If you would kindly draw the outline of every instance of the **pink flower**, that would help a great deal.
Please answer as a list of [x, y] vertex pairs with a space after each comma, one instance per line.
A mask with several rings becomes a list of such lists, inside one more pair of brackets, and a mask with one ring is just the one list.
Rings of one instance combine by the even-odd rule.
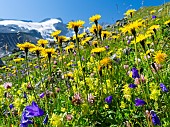
[[81, 97], [81, 94], [77, 93], [75, 94], [74, 95], [72, 99], [72, 103], [75, 105], [80, 105], [83, 101]]
[[124, 65], [124, 69], [127, 70], [129, 67], [129, 65]]
[[93, 104], [95, 100], [94, 96], [90, 93], [89, 95], [88, 93], [88, 102], [91, 104]]
[[54, 61], [54, 64], [57, 65], [57, 61]]
[[3, 84], [5, 89], [10, 89], [12, 87], [12, 83], [11, 82], [7, 82]]
[[134, 84], [139, 85], [140, 83], [140, 78], [135, 78]]
[[67, 114], [66, 117], [67, 121], [71, 121], [73, 117], [71, 114]]
[[142, 83], [146, 82], [146, 80], [144, 76], [145, 75], [141, 75], [140, 77], [142, 82], [144, 82]]

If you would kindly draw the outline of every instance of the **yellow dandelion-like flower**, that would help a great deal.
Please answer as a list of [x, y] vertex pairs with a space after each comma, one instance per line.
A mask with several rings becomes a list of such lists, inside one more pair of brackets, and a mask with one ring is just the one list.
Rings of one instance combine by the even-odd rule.
[[92, 16], [88, 19], [92, 22], [98, 23], [97, 22], [101, 17], [101, 15], [97, 14]]
[[55, 49], [53, 48], [50, 48], [42, 50], [41, 54], [45, 57], [51, 58], [52, 55], [55, 54]]
[[157, 30], [158, 29], [160, 28], [160, 25], [152, 25], [149, 29], [149, 30], [154, 31], [155, 35]]
[[106, 50], [106, 48], [105, 47], [101, 47], [99, 48], [95, 48], [91, 50], [91, 53], [100, 53]]
[[78, 28], [80, 27], [83, 27], [83, 25], [85, 22], [81, 20], [77, 20], [79, 21], [70, 21], [67, 25], [69, 26], [66, 28], [70, 29], [73, 29], [77, 35], [78, 32]]
[[70, 45], [68, 46], [64, 49], [68, 52], [72, 50], [73, 50], [74, 46], [75, 45]]
[[148, 30], [147, 32], [146, 30], [146, 35], [149, 37], [153, 35], [154, 33], [154, 31], [152, 30]]
[[118, 29], [122, 31], [123, 34], [124, 32], [124, 34], [128, 32], [129, 33], [134, 34], [132, 35], [136, 36], [136, 30], [140, 28], [143, 24], [142, 21], [139, 21], [137, 20], [127, 25], [122, 28]]
[[166, 25], [170, 25], [170, 20], [168, 20], [163, 23]]
[[160, 28], [160, 25], [153, 25], [148, 29], [151, 30]]
[[48, 45], [48, 41], [43, 39], [39, 39], [37, 43], [38, 45], [44, 47], [47, 43]]
[[156, 11], [157, 10], [152, 10], [151, 9], [150, 14], [154, 14]]
[[113, 50], [112, 50], [107, 53], [110, 57], [113, 53]]
[[89, 44], [89, 41], [93, 38], [91, 37], [86, 37], [85, 39], [81, 41], [81, 44], [84, 45], [87, 43]]
[[97, 47], [98, 41], [96, 40], [92, 42], [92, 45], [96, 47]]
[[148, 36], [143, 34], [139, 34], [136, 38], [136, 43], [134, 39], [131, 43], [132, 44], [138, 43], [144, 41], [148, 38]]
[[84, 32], [78, 35], [80, 37], [78, 38], [82, 38], [85, 37], [86, 33]]
[[129, 16], [130, 14], [131, 18], [136, 11], [135, 9], [131, 9], [127, 10], [124, 14], [125, 16]]
[[119, 35], [113, 35], [112, 37], [113, 39], [117, 39], [121, 36]]
[[29, 42], [26, 42], [22, 44], [17, 44], [17, 48], [18, 47], [21, 49], [19, 50], [23, 50], [27, 53], [29, 49], [30, 51], [30, 49], [35, 47], [35, 45]]
[[62, 46], [62, 42], [66, 42], [67, 40], [66, 36], [58, 36], [58, 42], [59, 46]]
[[16, 61], [16, 63], [24, 60], [24, 58], [17, 58], [13, 60], [15, 63]]
[[112, 62], [112, 60], [108, 57], [105, 58], [100, 61], [100, 65], [102, 66], [106, 66], [111, 64]]
[[164, 62], [167, 56], [164, 52], [163, 54], [162, 51], [158, 50], [160, 51], [155, 52], [154, 59], [154, 61], [158, 64], [160, 64]]
[[108, 31], [102, 31], [101, 35], [103, 39], [107, 38], [111, 36], [111, 33]]
[[57, 30], [52, 33], [51, 34], [52, 37], [57, 38], [58, 36], [61, 32], [61, 30]]
[[[85, 38], [86, 33], [80, 33], [82, 34], [78, 34], [77, 37], [79, 40], [83, 38], [84, 36]], [[76, 35], [73, 35], [72, 39], [75, 40], [76, 40]]]
[[34, 52], [38, 55], [36, 56], [39, 56], [40, 52], [44, 50], [44, 48], [43, 47], [35, 46], [34, 48], [30, 49], [30, 52]]
[[91, 27], [90, 29], [89, 27], [89, 31], [94, 34], [97, 34], [97, 29], [100, 33], [102, 30], [102, 26], [98, 24], [96, 28], [96, 25], [94, 23]]

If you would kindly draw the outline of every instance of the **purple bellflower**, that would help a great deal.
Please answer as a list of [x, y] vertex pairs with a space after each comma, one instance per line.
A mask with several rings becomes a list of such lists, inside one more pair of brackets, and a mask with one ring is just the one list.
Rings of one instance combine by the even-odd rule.
[[161, 124], [160, 120], [156, 114], [152, 109], [150, 112], [152, 119], [152, 123], [155, 125], [161, 125]]
[[140, 78], [138, 71], [134, 66], [131, 71], [132, 71], [132, 78], [136, 79], [134, 78]]
[[137, 98], [135, 100], [135, 106], [142, 106], [146, 104], [146, 102], [144, 100]]
[[38, 106], [36, 103], [36, 101], [35, 103], [33, 100], [32, 105], [30, 105], [26, 106], [24, 112], [23, 110], [22, 117], [20, 123], [20, 127], [28, 127], [29, 124], [33, 124], [33, 121], [28, 118], [30, 118], [42, 116], [44, 115], [44, 111], [40, 108]]
[[164, 84], [162, 83], [160, 83], [160, 88], [161, 88], [163, 92], [168, 92], [168, 90]]
[[109, 105], [112, 101], [113, 97], [111, 96], [109, 96], [105, 98], [105, 103], [106, 101]]
[[132, 88], [136, 88], [138, 86], [135, 84], [129, 84], [129, 86], [127, 87]]
[[47, 124], [48, 120], [48, 114], [46, 114], [46, 116], [43, 121], [44, 124]]

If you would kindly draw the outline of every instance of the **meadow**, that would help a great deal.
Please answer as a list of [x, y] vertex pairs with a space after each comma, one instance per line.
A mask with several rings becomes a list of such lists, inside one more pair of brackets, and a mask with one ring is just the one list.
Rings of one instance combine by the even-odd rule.
[[55, 41], [53, 45], [47, 40], [39, 39], [35, 45], [30, 42], [26, 42], [16, 45], [21, 51], [1, 60], [6, 61], [6, 65], [0, 68], [0, 127], [81, 127], [153, 127], [155, 126], [170, 127], [170, 98], [169, 94], [170, 86], [170, 25], [170, 17], [167, 5], [160, 13], [158, 8], [150, 8], [146, 13], [146, 9], [137, 11], [133, 9], [128, 10], [125, 14], [125, 23], [119, 22], [104, 29], [100, 24], [101, 15], [97, 14], [90, 17], [89, 21], [92, 25], [88, 33], [78, 33], [79, 29], [83, 27], [84, 21], [80, 20], [76, 21], [72, 21], [68, 23], [68, 29], [73, 30], [76, 34], [70, 38], [60, 35], [60, 30], [54, 31], [51, 35]]

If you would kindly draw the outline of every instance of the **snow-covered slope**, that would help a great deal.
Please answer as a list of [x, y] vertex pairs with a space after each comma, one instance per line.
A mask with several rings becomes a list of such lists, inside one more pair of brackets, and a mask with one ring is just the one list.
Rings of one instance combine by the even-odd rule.
[[36, 30], [37, 32], [41, 33], [41, 35], [44, 39], [49, 38], [50, 34], [57, 29], [59, 29], [63, 31], [62, 35], [67, 34], [68, 30], [67, 32], [66, 24], [64, 24], [60, 18], [56, 19], [48, 19], [41, 22], [35, 22], [20, 20], [1, 20], [0, 23], [0, 33], [8, 33], [13, 32], [11, 33], [20, 32], [28, 32], [32, 30]]

